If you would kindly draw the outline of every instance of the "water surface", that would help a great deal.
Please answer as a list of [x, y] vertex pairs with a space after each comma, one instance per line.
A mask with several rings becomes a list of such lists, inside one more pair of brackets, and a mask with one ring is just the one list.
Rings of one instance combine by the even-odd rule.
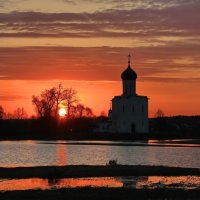
[[169, 188], [196, 189], [200, 189], [200, 176], [142, 176], [140, 177], [105, 177], [83, 178], [75, 178], [53, 179], [43, 179], [39, 178], [23, 179], [0, 179], [0, 191], [26, 190], [31, 189], [43, 189], [41, 190], [50, 189], [70, 188], [85, 187], [97, 187], [120, 188], [132, 188], [141, 189], [146, 188], [150, 189], [163, 188]]
[[179, 167], [200, 168], [200, 147], [182, 146], [177, 147], [173, 146], [156, 146], [142, 142], [120, 142], [100, 141], [54, 141], [50, 142], [46, 141], [0, 141], [0, 167], [36, 166], [49, 166], [56, 165], [60, 166], [65, 165], [104, 165], [110, 161], [108, 160], [117, 160], [117, 163], [121, 164], [136, 165], [157, 165]]

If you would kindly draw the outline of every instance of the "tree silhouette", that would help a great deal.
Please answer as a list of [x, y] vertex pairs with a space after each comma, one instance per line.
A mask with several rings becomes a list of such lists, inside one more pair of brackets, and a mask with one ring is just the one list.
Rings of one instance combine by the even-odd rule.
[[155, 114], [156, 119], [157, 118], [161, 118], [165, 116], [164, 111], [160, 109], [158, 109]]
[[72, 108], [78, 101], [77, 97], [77, 93], [74, 89], [70, 88], [63, 89], [62, 84], [59, 84], [58, 87], [54, 87], [43, 91], [42, 92], [40, 96], [32, 96], [32, 102], [36, 109], [36, 111], [39, 117], [42, 118], [50, 118], [55, 117], [55, 119], [58, 115], [58, 110], [60, 105], [65, 106], [67, 110], [67, 117], [69, 118], [72, 114]]
[[78, 102], [77, 94], [76, 90], [75, 90], [71, 88], [66, 88], [68, 89], [63, 90], [63, 94], [62, 97], [63, 95], [62, 101], [65, 106], [66, 106], [67, 110], [67, 117], [70, 118], [73, 114], [73, 109], [72, 109], [74, 105]]
[[4, 115], [4, 110], [2, 106], [0, 104], [0, 119], [3, 119]]
[[55, 98], [55, 109], [54, 116], [57, 117], [58, 115], [59, 104], [61, 104], [63, 100], [63, 90], [62, 92], [63, 88], [61, 83], [60, 83], [57, 88], [54, 88], [55, 92], [54, 96]]
[[155, 118], [154, 130], [158, 132], [162, 131], [163, 133], [166, 129], [166, 124], [164, 111], [163, 111], [160, 109], [158, 109], [155, 114], [156, 120]]
[[77, 104], [77, 106], [72, 107], [72, 113], [71, 111], [73, 118], [91, 117], [94, 117], [94, 114], [91, 108], [87, 107], [86, 107], [82, 104]]
[[85, 109], [85, 116], [88, 117], [94, 117], [94, 114], [91, 108], [87, 107]]
[[37, 112], [39, 116], [39, 117], [44, 118], [50, 118], [52, 114], [54, 105], [55, 105], [55, 100], [54, 95], [55, 97], [55, 92], [54, 88], [51, 88], [51, 89], [43, 91], [40, 96], [41, 97], [37, 96], [33, 96], [32, 98], [32, 102], [35, 106]]
[[75, 116], [79, 118], [83, 117], [84, 113], [85, 107], [83, 104], [79, 104], [75, 107], [74, 112]]
[[18, 109], [14, 110], [13, 117], [15, 119], [24, 119], [28, 118], [28, 115], [24, 108], [23, 107], [21, 108], [16, 108]]

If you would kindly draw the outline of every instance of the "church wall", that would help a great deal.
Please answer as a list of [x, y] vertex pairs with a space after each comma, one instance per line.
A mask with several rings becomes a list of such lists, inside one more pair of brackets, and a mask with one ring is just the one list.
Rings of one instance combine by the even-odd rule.
[[121, 97], [117, 97], [113, 98], [112, 103], [112, 132], [129, 133], [133, 132], [140, 133], [147, 133], [148, 131], [148, 101], [147, 97], [141, 96], [135, 96], [127, 97], [119, 96]]

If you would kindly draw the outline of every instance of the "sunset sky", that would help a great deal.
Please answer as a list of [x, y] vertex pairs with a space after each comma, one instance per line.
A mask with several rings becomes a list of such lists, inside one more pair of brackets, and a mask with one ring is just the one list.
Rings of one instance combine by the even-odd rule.
[[158, 108], [162, 109], [166, 115], [196, 115], [200, 113], [200, 0], [194, 0], [75, 0], [0, 0], [0, 103], [6, 112], [11, 112], [18, 107], [23, 107], [30, 115], [35, 113], [31, 100], [31, 95], [39, 95], [41, 91], [58, 85], [61, 81], [64, 87], [72, 87], [77, 90], [80, 102], [92, 108], [97, 115], [102, 111], [107, 111], [112, 97], [122, 93], [121, 72], [127, 67], [128, 53], [132, 55], [132, 67], [138, 73], [137, 86], [137, 93], [149, 96], [149, 117], [153, 116]]

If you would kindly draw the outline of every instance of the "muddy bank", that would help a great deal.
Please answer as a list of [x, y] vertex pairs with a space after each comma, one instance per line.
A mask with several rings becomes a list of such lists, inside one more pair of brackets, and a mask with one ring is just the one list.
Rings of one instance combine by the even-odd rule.
[[196, 175], [200, 175], [200, 169], [194, 168], [183, 168], [175, 167], [153, 166], [135, 166], [127, 165], [105, 166], [99, 166], [77, 165], [72, 165], [70, 166], [51, 166], [31, 167], [27, 167], [5, 168], [0, 168], [0, 178], [32, 178], [36, 177], [45, 178], [58, 178], [89, 177], [96, 177], [117, 176], [173, 176]]
[[27, 199], [32, 200], [39, 199], [37, 200], [43, 199], [47, 199], [49, 200], [54, 199], [58, 200], [63, 199], [71, 199], [75, 200], [84, 199], [90, 200], [91, 199], [99, 200], [106, 199], [124, 199], [128, 200], [137, 199], [200, 199], [200, 190], [196, 189], [197, 190], [169, 189], [128, 189], [116, 188], [118, 189], [110, 188], [92, 188], [89, 187], [85, 188], [77, 188], [71, 189], [73, 188], [54, 190], [36, 190], [18, 191], [4, 192], [0, 192], [0, 199], [9, 199], [18, 200], [18, 199], [22, 200]]

